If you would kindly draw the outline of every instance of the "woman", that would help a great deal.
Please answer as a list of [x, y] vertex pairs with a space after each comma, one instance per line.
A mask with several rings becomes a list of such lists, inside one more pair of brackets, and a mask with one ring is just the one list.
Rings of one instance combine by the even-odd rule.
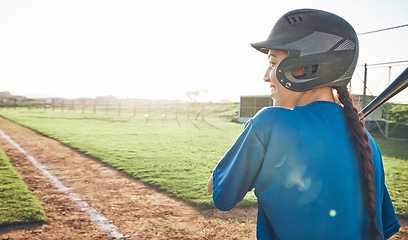
[[262, 42], [251, 44], [256, 49], [268, 55], [269, 65], [263, 81], [270, 83], [271, 96], [274, 100], [274, 107], [264, 109], [246, 123], [244, 130], [233, 145], [216, 166], [208, 183], [208, 192], [212, 194], [215, 205], [221, 210], [227, 211], [231, 209], [253, 188], [258, 199], [257, 239], [377, 239], [388, 238], [399, 231], [400, 226], [384, 182], [384, 173], [380, 151], [369, 133], [365, 130], [346, 87], [351, 79], [356, 66], [358, 55], [358, 41], [354, 29], [343, 19], [331, 13], [310, 9], [301, 9], [292, 11], [282, 16], [277, 22], [267, 40]]

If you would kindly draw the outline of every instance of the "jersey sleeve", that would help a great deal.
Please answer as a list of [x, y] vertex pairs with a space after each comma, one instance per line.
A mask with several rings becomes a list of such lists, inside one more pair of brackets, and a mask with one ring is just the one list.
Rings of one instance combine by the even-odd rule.
[[383, 199], [382, 210], [382, 215], [383, 231], [385, 239], [387, 239], [399, 231], [400, 227], [400, 224], [396, 216], [394, 208], [388, 192], [387, 188], [385, 188]]
[[218, 209], [225, 211], [229, 211], [245, 197], [246, 193], [253, 188], [253, 184], [261, 168], [265, 154], [265, 150], [254, 129], [252, 120], [249, 120], [245, 126], [244, 130], [214, 169], [213, 174], [213, 200]]
[[366, 129], [366, 132], [369, 137], [370, 146], [371, 146], [373, 154], [373, 161], [377, 162], [378, 173], [381, 177], [380, 178], [380, 186], [382, 197], [383, 198], [379, 201], [383, 203], [379, 207], [379, 211], [381, 211], [381, 220], [383, 231], [384, 238], [387, 239], [389, 238], [399, 231], [400, 227], [400, 224], [396, 215], [392, 201], [389, 195], [389, 193], [385, 184], [385, 176], [382, 158], [381, 153], [377, 145], [371, 135], [370, 135]]

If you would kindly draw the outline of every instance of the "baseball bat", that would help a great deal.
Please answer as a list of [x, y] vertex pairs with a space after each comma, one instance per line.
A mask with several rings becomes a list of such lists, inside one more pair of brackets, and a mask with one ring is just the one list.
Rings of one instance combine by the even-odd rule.
[[388, 100], [403, 90], [408, 87], [408, 68], [406, 68], [385, 90], [367, 105], [363, 110], [359, 112], [360, 120], [361, 120], [367, 116], [376, 109]]

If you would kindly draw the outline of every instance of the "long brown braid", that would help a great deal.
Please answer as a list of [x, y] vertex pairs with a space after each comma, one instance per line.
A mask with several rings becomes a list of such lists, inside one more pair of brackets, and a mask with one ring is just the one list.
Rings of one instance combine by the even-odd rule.
[[354, 104], [350, 93], [346, 87], [332, 87], [337, 90], [337, 96], [343, 108], [343, 113], [346, 119], [348, 129], [352, 137], [357, 153], [363, 184], [363, 193], [365, 202], [368, 208], [369, 215], [371, 219], [369, 227], [370, 239], [376, 240], [383, 237], [376, 223], [376, 215], [374, 191], [373, 180], [374, 175], [373, 171], [371, 155], [371, 148], [368, 141], [368, 137], [364, 130], [364, 126], [359, 117], [358, 112]]

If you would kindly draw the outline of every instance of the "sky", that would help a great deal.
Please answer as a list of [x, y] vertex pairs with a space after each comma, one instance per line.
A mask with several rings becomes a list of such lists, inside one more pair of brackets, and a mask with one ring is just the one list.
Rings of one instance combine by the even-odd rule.
[[[219, 101], [223, 100], [238, 101], [241, 95], [269, 95], [269, 85], [262, 80], [268, 64], [267, 56], [251, 48], [249, 43], [266, 40], [275, 22], [288, 11], [299, 8], [315, 8], [335, 13], [343, 17], [360, 33], [401, 25], [408, 24], [408, 0], [365, 0], [361, 1], [351, 0], [274, 1], [270, 0], [151, 0], [147, 1], [131, 0], [0, 0], [0, 91], [8, 91], [15, 95], [24, 95], [30, 97], [55, 97], [74, 98], [113, 95], [119, 98], [149, 98], [186, 100], [186, 91], [207, 90], [207, 94], [201, 97], [202, 101]], [[408, 37], [408, 27], [359, 36], [360, 54], [358, 66], [351, 87], [353, 93], [362, 93], [364, 70], [363, 65], [408, 60], [408, 48], [405, 44]], [[390, 67], [384, 66], [368, 68], [368, 92], [377, 95], [408, 66], [404, 63]], [[408, 89], [394, 97], [393, 102], [408, 102]]]

